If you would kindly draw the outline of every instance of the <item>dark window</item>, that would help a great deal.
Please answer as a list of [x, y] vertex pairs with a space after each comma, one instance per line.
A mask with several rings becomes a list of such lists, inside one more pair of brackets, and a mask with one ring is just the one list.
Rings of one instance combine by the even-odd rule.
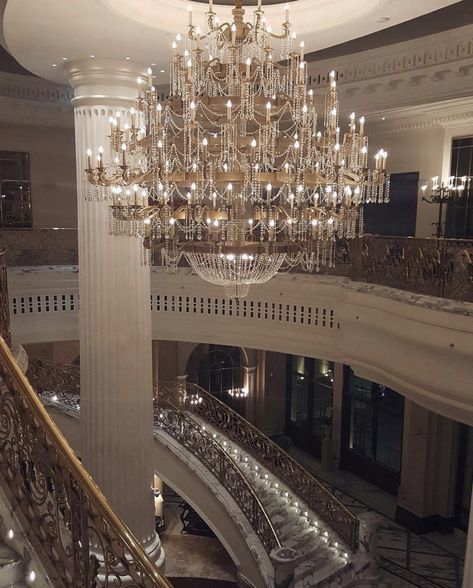
[[[466, 187], [461, 196], [448, 203], [447, 208], [445, 235], [452, 238], [473, 238], [473, 187], [471, 182], [467, 182]], [[452, 142], [451, 176], [460, 177], [466, 176], [470, 178], [473, 174], [473, 137], [468, 138], [456, 139]]]
[[333, 363], [328, 361], [288, 355], [287, 360], [287, 411], [286, 434], [291, 437], [297, 446], [319, 457], [321, 453], [321, 440], [330, 435], [329, 427], [332, 404]]
[[400, 478], [401, 464], [404, 409], [404, 398], [389, 388], [356, 376], [351, 369], [346, 368], [344, 386], [344, 409], [342, 466], [373, 483], [396, 494]]
[[31, 202], [30, 173], [29, 157], [28, 153], [0, 151], [0, 186], [1, 190], [0, 207], [0, 228], [30, 228], [32, 225]]
[[368, 204], [364, 205], [364, 227], [365, 233], [392, 236], [415, 236], [419, 174], [418, 172], [411, 172], [407, 173], [399, 173], [391, 175], [391, 179], [390, 202], [383, 204]]

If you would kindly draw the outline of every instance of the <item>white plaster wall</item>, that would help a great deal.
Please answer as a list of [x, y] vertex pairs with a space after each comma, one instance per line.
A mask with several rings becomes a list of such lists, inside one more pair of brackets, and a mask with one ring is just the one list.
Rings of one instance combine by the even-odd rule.
[[33, 224], [33, 228], [66, 227], [77, 227], [77, 210], [74, 133], [73, 128], [66, 128], [58, 126], [47, 126], [12, 124], [5, 122], [0, 122], [0, 150], [29, 152], [30, 156], [30, 165]]
[[[422, 202], [421, 186], [435, 176], [442, 176], [444, 156], [444, 148], [445, 132], [442, 126], [382, 135], [374, 135], [371, 140], [371, 150], [375, 153], [381, 148], [388, 150], [388, 166], [391, 173], [419, 172], [419, 188], [415, 237], [431, 237], [435, 230], [431, 223], [436, 222], [438, 215], [438, 206]], [[445, 156], [450, 157], [449, 151]]]

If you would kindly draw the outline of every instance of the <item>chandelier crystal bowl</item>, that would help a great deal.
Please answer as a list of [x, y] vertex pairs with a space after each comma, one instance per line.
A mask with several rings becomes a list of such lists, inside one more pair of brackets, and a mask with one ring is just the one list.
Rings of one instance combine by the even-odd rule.
[[111, 234], [141, 236], [146, 249], [156, 251], [163, 266], [174, 269], [183, 258], [205, 281], [222, 286], [229, 297], [245, 297], [251, 285], [267, 282], [277, 273], [299, 265], [306, 271], [319, 270], [321, 265], [332, 265], [336, 239], [354, 239], [363, 233], [363, 203], [382, 203], [389, 200], [389, 175], [386, 170], [386, 151], [376, 153], [374, 169], [368, 169], [368, 140], [363, 116], [357, 121], [353, 112], [342, 131], [335, 71], [331, 72], [321, 115], [317, 113], [315, 95], [309, 87], [303, 40], [299, 44], [291, 28], [288, 5], [279, 35], [272, 32], [259, 3], [250, 22], [244, 20], [245, 11], [237, 2], [231, 23], [220, 24], [210, 1], [205, 32], [193, 24], [191, 10], [185, 39], [178, 34], [173, 44], [169, 94], [165, 99], [153, 85], [151, 68], [146, 79], [138, 78], [138, 99], [123, 122], [119, 111], [110, 120], [110, 145], [108, 162], [101, 147], [94, 163], [89, 149], [86, 173], [89, 183], [89, 197], [110, 200], [110, 228]]

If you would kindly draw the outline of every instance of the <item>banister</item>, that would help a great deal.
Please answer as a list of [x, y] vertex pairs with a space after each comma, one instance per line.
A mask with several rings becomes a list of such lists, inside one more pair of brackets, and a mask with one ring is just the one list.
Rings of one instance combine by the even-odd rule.
[[[154, 412], [155, 425], [160, 427], [177, 440], [195, 456], [216, 476], [238, 505], [247, 518], [249, 522], [268, 554], [274, 549], [282, 547], [279, 537], [263, 505], [244, 475], [228, 454], [217, 442], [191, 419], [182, 409], [179, 392], [175, 387], [163, 385], [159, 387], [159, 393], [155, 395]], [[230, 479], [232, 484], [227, 484]]]
[[[307, 505], [323, 519], [348, 545], [353, 551], [357, 548], [358, 530], [358, 519], [311, 474], [283, 450], [249, 422], [201, 387], [194, 383], [176, 384], [161, 383], [157, 385], [158, 391], [165, 386], [173, 386], [180, 390], [187, 410], [196, 414], [215, 428], [222, 432], [256, 458], [268, 469], [287, 484], [295, 493], [306, 501]], [[203, 400], [195, 403], [189, 401], [197, 396]]]
[[8, 345], [0, 337], [0, 370], [3, 380], [0, 391], [0, 480], [13, 502], [17, 505], [18, 514], [28, 530], [28, 535], [50, 575], [58, 586], [84, 588], [88, 583], [95, 564], [101, 566], [100, 573], [105, 586], [120, 586], [173, 588], [147, 556], [131, 531], [116, 514], [44, 408], [29, 382], [16, 363]]

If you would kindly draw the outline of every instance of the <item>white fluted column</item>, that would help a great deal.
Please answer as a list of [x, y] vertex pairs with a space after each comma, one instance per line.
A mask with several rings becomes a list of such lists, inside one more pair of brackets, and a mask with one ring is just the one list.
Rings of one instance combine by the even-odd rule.
[[142, 242], [136, 238], [110, 236], [108, 232], [109, 207], [106, 202], [86, 201], [86, 183], [83, 178], [86, 165], [86, 150], [90, 148], [95, 155], [101, 144], [107, 152], [110, 116], [120, 109], [123, 122], [137, 92], [136, 76], [144, 69], [128, 62], [89, 60], [67, 64], [68, 80], [74, 88], [78, 205], [80, 312], [81, 416], [84, 464], [113, 506], [146, 548], [161, 562], [163, 555], [155, 533], [152, 488], [152, 465], [150, 461], [153, 439], [152, 402], [152, 354], [149, 268], [142, 265]]

